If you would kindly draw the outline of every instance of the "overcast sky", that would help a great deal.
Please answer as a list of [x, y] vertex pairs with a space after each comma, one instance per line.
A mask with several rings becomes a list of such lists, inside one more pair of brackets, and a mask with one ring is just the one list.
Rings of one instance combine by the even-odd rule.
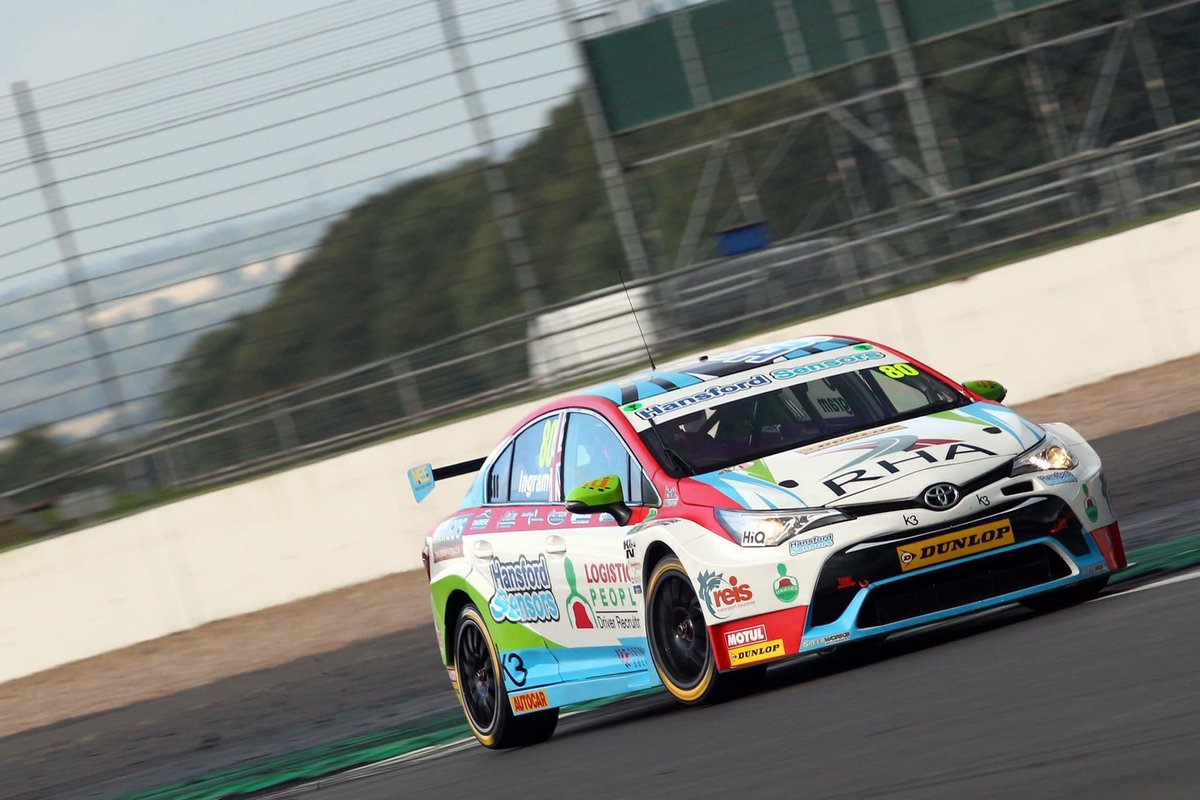
[[0, 0], [0, 69], [5, 91], [12, 82], [25, 79], [35, 87], [76, 75], [331, 4], [331, 0], [208, 0], [190, 3], [161, 0]]
[[[29, 82], [96, 307], [87, 316], [106, 333], [127, 399], [159, 389], [167, 365], [185, 348], [192, 334], [159, 340], [173, 331], [192, 332], [267, 299], [271, 287], [300, 261], [294, 249], [312, 244], [334, 214], [371, 191], [479, 154], [433, 0], [85, 0], [0, 0], [0, 369], [8, 403], [0, 402], [0, 436], [36, 421], [62, 419], [101, 406], [75, 307], [10, 96], [13, 81]], [[543, 125], [549, 108], [565, 100], [582, 77], [556, 0], [453, 0], [485, 107], [502, 151], [516, 146]], [[73, 433], [86, 434], [104, 421], [103, 414], [80, 418]], [[612, 6], [612, 0], [572, 0], [580, 12]], [[209, 247], [247, 236], [255, 237], [248, 245]], [[635, 19], [637, 0], [620, 0]], [[129, 61], [187, 47], [137, 64]], [[187, 46], [232, 33], [217, 43]], [[241, 31], [291, 18], [247, 34]]]

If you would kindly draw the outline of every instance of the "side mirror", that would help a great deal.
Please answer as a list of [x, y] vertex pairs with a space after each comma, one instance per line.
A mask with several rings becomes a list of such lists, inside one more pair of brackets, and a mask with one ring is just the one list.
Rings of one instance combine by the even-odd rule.
[[988, 380], [971, 380], [963, 382], [963, 386], [970, 390], [987, 399], [997, 402], [1003, 401], [1007, 394], [1007, 389], [1001, 384], [997, 382]]
[[569, 512], [580, 514], [610, 513], [621, 527], [627, 524], [633, 512], [625, 502], [620, 478], [614, 474], [600, 477], [579, 485], [568, 493], [565, 505]]

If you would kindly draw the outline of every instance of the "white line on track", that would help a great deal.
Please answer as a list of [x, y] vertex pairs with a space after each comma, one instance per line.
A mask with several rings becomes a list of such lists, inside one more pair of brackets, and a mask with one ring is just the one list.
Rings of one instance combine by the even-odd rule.
[[[431, 760], [476, 746], [474, 736], [454, 741], [422, 748], [377, 762], [364, 765], [276, 793], [260, 796], [265, 800], [288, 797], [384, 772], [398, 766]], [[1121, 597], [1126, 595], [1200, 578], [1200, 569], [1192, 572], [1174, 576], [1126, 590], [1103, 595], [1087, 602], [1092, 603]], [[960, 624], [967, 619], [984, 617], [1006, 609], [1005, 607], [984, 610], [952, 619], [929, 624], [907, 631], [900, 631], [897, 638], [913, 633], [926, 633], [941, 627]], [[563, 719], [585, 712], [573, 711], [561, 715]]]
[[[363, 765], [278, 792], [259, 796], [264, 800], [293, 797], [300, 793], [307, 793], [326, 787], [347, 782], [385, 772], [402, 765], [424, 762], [477, 746], [476, 740], [473, 736], [451, 742], [429, 746], [398, 755], [376, 762]], [[581, 710], [561, 714], [561, 719], [569, 718], [585, 712]]]
[[1167, 578], [1127, 590], [1101, 596], [1088, 602], [1097, 602], [1105, 600], [1117, 598], [1126, 595], [1173, 584], [1200, 578], [1200, 570]]

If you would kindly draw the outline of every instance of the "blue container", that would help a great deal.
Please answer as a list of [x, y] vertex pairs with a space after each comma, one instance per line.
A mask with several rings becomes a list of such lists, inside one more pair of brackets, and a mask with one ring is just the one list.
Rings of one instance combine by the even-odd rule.
[[765, 222], [760, 221], [739, 225], [720, 231], [716, 234], [719, 253], [727, 257], [763, 249], [770, 244], [770, 234]]

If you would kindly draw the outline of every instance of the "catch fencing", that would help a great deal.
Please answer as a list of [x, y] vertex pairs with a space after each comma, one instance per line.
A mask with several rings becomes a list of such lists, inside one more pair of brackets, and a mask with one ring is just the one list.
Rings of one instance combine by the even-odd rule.
[[[216, 112], [247, 122], [273, 157], [295, 153], [297, 166], [188, 194], [200, 177], [140, 174], [147, 205], [85, 223], [50, 219], [52, 231], [74, 231], [82, 244], [41, 266], [14, 251], [0, 261], [24, 288], [0, 299], [16, 315], [5, 330], [19, 335], [55, 319], [74, 318], [78, 327], [9, 343], [5, 381], [29, 393], [0, 412], [13, 442], [31, 422], [47, 425], [67, 451], [88, 456], [65, 470], [5, 475], [1, 487], [18, 526], [45, 532], [109, 511], [115, 503], [159, 498], [257, 474], [621, 371], [692, 351], [1193, 207], [1200, 199], [1200, 97], [1195, 92], [1200, 3], [1067, 3], [987, 20], [969, 33], [907, 47], [911, 72], [900, 69], [895, 46], [860, 55], [843, 39], [844, 66], [627, 131], [608, 131], [604, 117], [615, 118], [578, 59], [592, 41], [646, 22], [628, 3], [546, 4], [414, 3], [405, 14], [387, 16], [398, 4], [361, 0], [246, 38], [217, 43], [176, 65], [177, 79], [200, 82], [100, 112], [138, 82], [122, 72], [101, 90], [70, 84], [9, 120], [28, 126], [35, 111], [45, 140], [41, 157], [60, 171], [25, 188], [25, 199], [55, 180], [67, 187], [100, 179], [104, 165], [62, 170], [92, 150], [119, 156], [117, 172], [185, 163], [134, 164], [132, 136], [164, 135], [170, 125], [200, 126]], [[289, 280], [337, 244], [337, 226], [368, 189], [381, 193], [402, 182], [452, 185], [465, 177], [485, 178], [495, 235], [462, 251], [468, 258], [488, 249], [518, 310], [500, 303], [481, 325], [430, 332], [426, 341], [363, 360], [353, 340], [339, 339], [338, 368], [186, 414], [163, 403], [202, 336], [286, 293]], [[440, 71], [411, 88], [437, 100], [413, 105], [461, 104], [453, 117], [409, 114], [424, 127], [400, 132], [378, 106], [383, 142], [366, 143], [344, 125], [314, 138], [302, 110], [282, 111], [287, 123], [254, 117], [256, 104], [314, 83], [345, 93], [356, 69], [390, 76], [363, 96], [389, 91], [403, 80], [390, 69], [432, 58]], [[587, 122], [587, 137], [561, 146], [584, 152], [585, 194], [540, 200], [529, 184], [537, 149], [527, 144], [557, 124], [523, 127], [519, 109], [569, 107]], [[215, 69], [249, 65], [238, 54], [298, 41], [319, 44], [332, 61], [305, 65], [294, 53], [219, 82], [272, 81], [233, 99], [211, 92]], [[538, 244], [538, 216], [574, 202], [597, 217], [596, 233], [558, 250]], [[374, 150], [393, 159], [418, 137], [446, 145], [415, 163], [369, 162], [351, 176], [337, 171]], [[732, 234], [748, 229], [769, 240], [764, 248], [719, 256]], [[274, 125], [298, 124], [315, 151], [284, 144]], [[299, 352], [293, 361], [256, 366], [302, 377], [312, 353]], [[217, 146], [236, 132], [209, 132], [168, 149]], [[252, 187], [294, 179], [281, 201], [267, 202]], [[492, 73], [507, 58], [538, 65], [527, 77]], [[56, 120], [45, 108], [86, 102], [90, 113]], [[105, 190], [84, 203], [114, 209], [126, 194]], [[332, 58], [365, 49], [362, 64], [334, 72]], [[920, 86], [929, 131], [917, 131], [913, 89]], [[1008, 81], [1017, 93], [997, 105], [986, 85]], [[129, 225], [152, 220], [171, 235], [133, 235]], [[200, 223], [171, 218], [180, 208], [212, 210]], [[255, 158], [227, 156], [216, 170], [252, 168]], [[240, 217], [265, 223], [232, 236], [225, 227]], [[66, 265], [67, 282], [28, 282]], [[10, 168], [30, 171], [38, 151], [11, 159]], [[62, 242], [58, 233], [26, 249], [42, 253]], [[91, 266], [110, 248], [131, 260]], [[547, 60], [557, 59], [562, 81], [547, 83]], [[998, 309], [997, 329], [1025, 322]], [[81, 491], [112, 495], [96, 503], [81, 502]], [[553, 32], [547, 45], [528, 38], [544, 28]], [[420, 37], [432, 29], [444, 34], [436, 45]], [[70, 374], [67, 390], [47, 378]]]

